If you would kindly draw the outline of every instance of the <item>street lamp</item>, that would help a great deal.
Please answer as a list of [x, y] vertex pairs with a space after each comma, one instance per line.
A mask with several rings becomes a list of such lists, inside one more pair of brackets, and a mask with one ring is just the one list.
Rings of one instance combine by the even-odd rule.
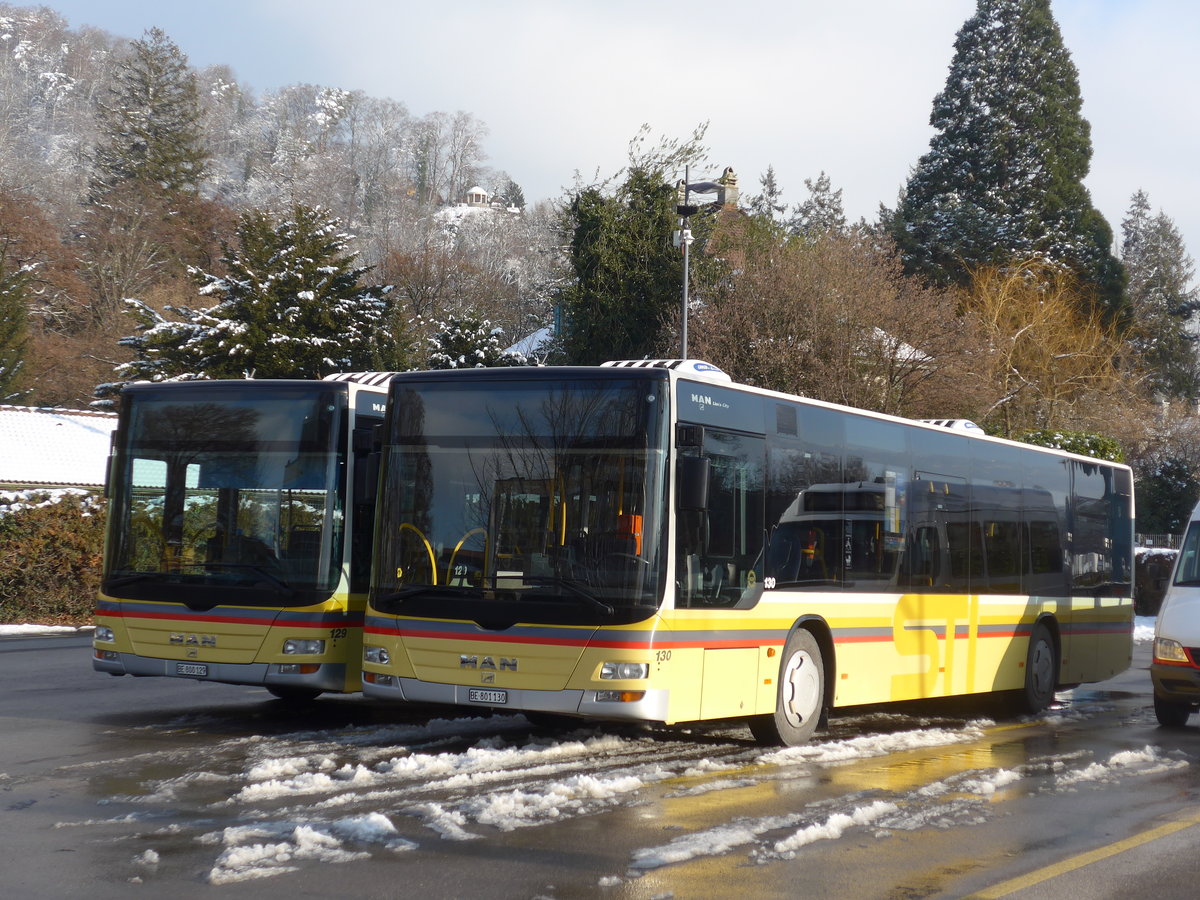
[[689, 167], [685, 166], [682, 203], [677, 206], [677, 213], [681, 217], [680, 228], [676, 233], [676, 246], [682, 246], [683, 256], [683, 274], [680, 337], [680, 359], [687, 359], [689, 290], [689, 252], [693, 239], [689, 219], [699, 211], [699, 207], [690, 203], [690, 192], [704, 194], [717, 192], [721, 186], [716, 182], [710, 181], [691, 183], [689, 179]]

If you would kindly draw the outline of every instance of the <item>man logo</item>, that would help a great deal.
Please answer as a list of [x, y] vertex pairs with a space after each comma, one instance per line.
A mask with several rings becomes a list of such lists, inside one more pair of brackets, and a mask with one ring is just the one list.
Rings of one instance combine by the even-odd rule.
[[218, 642], [215, 635], [205, 635], [178, 633], [171, 633], [169, 636], [169, 644], [178, 645], [206, 647], [216, 647]]
[[460, 658], [460, 668], [496, 671], [509, 671], [516, 672], [518, 668], [518, 659], [501, 657], [498, 663], [493, 657], [487, 656], [481, 657], [462, 654]]

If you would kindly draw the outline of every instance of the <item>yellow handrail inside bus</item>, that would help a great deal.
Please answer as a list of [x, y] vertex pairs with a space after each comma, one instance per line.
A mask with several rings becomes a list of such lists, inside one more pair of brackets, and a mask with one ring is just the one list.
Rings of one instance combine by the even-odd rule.
[[400, 531], [403, 532], [406, 528], [416, 533], [424, 545], [430, 559], [432, 584], [437, 585], [436, 557], [431, 544], [420, 529], [410, 523], [405, 522], [400, 525]]

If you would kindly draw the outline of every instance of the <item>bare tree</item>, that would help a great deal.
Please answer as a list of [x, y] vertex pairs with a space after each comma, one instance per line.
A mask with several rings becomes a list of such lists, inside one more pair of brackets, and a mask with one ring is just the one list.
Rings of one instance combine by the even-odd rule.
[[[814, 240], [772, 241], [750, 227], [739, 237], [741, 265], [699, 292], [708, 297], [690, 324], [693, 351], [744, 382], [824, 400], [900, 415], [945, 417], [971, 414], [974, 399], [961, 388], [961, 375], [974, 341], [969, 322], [957, 316], [955, 295], [929, 289], [903, 276], [897, 258], [881, 254], [857, 236], [828, 233]], [[712, 244], [715, 253], [731, 254], [719, 237]]]
[[1137, 403], [1142, 379], [1126, 356], [1128, 348], [1116, 326], [1105, 319], [1078, 280], [1064, 269], [1037, 259], [1009, 266], [980, 268], [972, 272], [972, 285], [964, 306], [984, 338], [984, 350], [972, 372], [993, 397], [980, 416], [994, 429], [1005, 436], [1029, 429], [1064, 428], [1110, 430], [1115, 406]]

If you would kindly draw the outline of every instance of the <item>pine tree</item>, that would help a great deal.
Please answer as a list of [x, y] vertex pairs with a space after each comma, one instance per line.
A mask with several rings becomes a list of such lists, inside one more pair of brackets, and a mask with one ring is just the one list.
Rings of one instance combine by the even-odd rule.
[[809, 192], [809, 198], [794, 207], [793, 214], [789, 227], [793, 233], [812, 238], [818, 238], [825, 235], [845, 233], [846, 222], [842, 199], [842, 190], [833, 191], [828, 176], [823, 170], [816, 180], [805, 179], [805, 186]]
[[452, 315], [436, 324], [433, 335], [427, 339], [431, 350], [426, 366], [431, 369], [446, 369], [518, 366], [528, 364], [524, 355], [506, 352], [501, 339], [502, 329], [494, 328], [489, 321], [472, 315], [460, 316]]
[[[644, 125], [628, 146], [628, 164], [622, 181], [612, 190], [602, 183], [579, 191], [570, 201], [561, 227], [572, 234], [568, 257], [574, 279], [558, 288], [555, 295], [564, 320], [559, 341], [560, 355], [569, 363], [587, 365], [609, 360], [643, 358], [663, 352], [679, 319], [679, 305], [682, 298], [682, 256], [671, 240], [680, 221], [677, 209], [682, 197], [671, 183], [707, 155], [703, 143], [707, 123], [698, 126], [687, 140], [663, 139], [648, 145], [649, 127]], [[693, 271], [704, 264], [703, 244], [711, 224], [709, 215], [693, 215], [689, 221], [696, 240], [690, 251]]]
[[1096, 287], [1100, 303], [1109, 315], [1124, 313], [1123, 268], [1111, 254], [1112, 233], [1083, 184], [1091, 159], [1090, 125], [1082, 116], [1078, 76], [1047, 0], [978, 0], [977, 11], [959, 31], [945, 88], [934, 100], [930, 123], [937, 131], [910, 178], [900, 206], [889, 225], [909, 270], [940, 284], [968, 284], [970, 270], [982, 265], [1038, 257], [1071, 269], [1082, 282]]
[[[340, 231], [340, 222], [320, 210], [297, 205], [288, 219], [279, 222], [260, 210], [244, 214], [239, 224], [237, 249], [225, 244], [222, 262], [228, 274], [220, 277], [197, 269], [190, 270], [202, 297], [218, 297], [218, 303], [206, 308], [166, 307], [181, 318], [172, 322], [141, 301], [130, 301], [140, 321], [140, 333], [120, 342], [136, 351], [137, 359], [116, 369], [122, 378], [157, 380], [204, 377], [315, 378], [336, 371], [397, 367], [400, 343], [388, 327], [387, 289], [363, 287], [358, 282], [370, 269], [354, 265], [355, 254], [347, 250], [349, 236]], [[106, 385], [97, 391], [102, 397], [112, 393], [115, 385]]]
[[147, 30], [142, 39], [133, 41], [129, 57], [116, 68], [106, 101], [99, 103], [97, 117], [102, 137], [95, 151], [96, 174], [92, 193], [96, 197], [129, 180], [170, 193], [196, 191], [205, 171], [208, 156], [203, 146], [202, 113], [194, 74], [189, 70], [186, 57], [161, 29], [154, 28]]
[[33, 278], [32, 267], [13, 259], [9, 251], [9, 242], [7, 238], [0, 247], [0, 402], [11, 402], [20, 394], [17, 390], [21, 378], [28, 338], [29, 300], [28, 296]]
[[672, 245], [671, 234], [678, 226], [676, 190], [653, 171], [633, 169], [615, 196], [604, 196], [598, 189], [588, 189], [573, 200], [569, 212], [575, 226], [569, 254], [577, 281], [567, 287], [562, 298], [566, 319], [563, 345], [570, 363], [589, 365], [612, 359], [638, 359], [654, 354], [660, 343], [660, 334], [675, 313], [682, 291], [682, 256]]
[[1181, 234], [1173, 221], [1162, 212], [1152, 215], [1148, 196], [1141, 189], [1133, 195], [1130, 208], [1122, 224], [1122, 257], [1128, 276], [1128, 292], [1135, 324], [1133, 343], [1150, 373], [1152, 389], [1165, 398], [1200, 396], [1200, 361], [1197, 357], [1196, 334], [1191, 326], [1200, 307], [1200, 291], [1191, 285], [1195, 272], [1194, 262], [1187, 253]]
[[748, 206], [749, 212], [753, 215], [773, 221], [777, 221], [785, 211], [787, 207], [782, 200], [783, 189], [778, 185], [773, 165], [769, 165], [766, 171], [759, 179], [761, 193], [750, 198]]

